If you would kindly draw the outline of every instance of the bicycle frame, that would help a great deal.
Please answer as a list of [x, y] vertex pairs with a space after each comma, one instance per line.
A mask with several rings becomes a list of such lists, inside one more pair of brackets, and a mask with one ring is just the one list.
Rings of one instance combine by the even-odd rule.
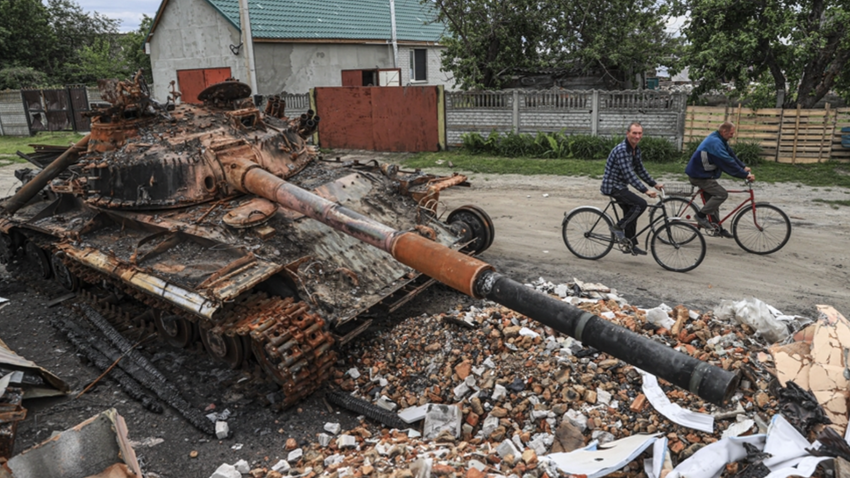
[[[663, 221], [665, 226], [670, 222], [680, 220], [677, 218], [669, 218], [665, 206], [663, 203], [664, 196], [659, 196], [659, 200], [654, 204], [647, 204], [647, 207], [651, 209], [661, 209], [662, 214], [653, 220], [647, 225], [635, 233], [635, 238], [639, 237], [649, 229], [655, 230], [656, 224]], [[613, 198], [609, 198], [609, 203], [602, 212], [607, 215], [609, 208], [613, 208], [613, 213], [614, 223], [617, 224], [620, 220], [619, 212], [617, 207], [612, 207], [618, 202]], [[649, 233], [644, 240], [645, 247], [648, 247], [650, 237]]]
[[[716, 223], [719, 225], [723, 224], [728, 219], [732, 218], [748, 204], [754, 215], [754, 221], [756, 226], [760, 228], [755, 217], [755, 202], [754, 193], [751, 183], [747, 183], [748, 189], [746, 190], [727, 190], [727, 193], [733, 194], [748, 193], [749, 197], [745, 199], [736, 207]], [[699, 196], [704, 206], [706, 202], [703, 189], [698, 189], [696, 193], [693, 194], [689, 200], [688, 206], [694, 204], [695, 197]]]

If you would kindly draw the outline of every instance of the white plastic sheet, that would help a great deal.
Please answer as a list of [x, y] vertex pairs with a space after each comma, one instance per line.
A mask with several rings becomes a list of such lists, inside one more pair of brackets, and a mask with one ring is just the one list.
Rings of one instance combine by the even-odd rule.
[[643, 379], [642, 391], [656, 410], [675, 423], [687, 427], [708, 433], [713, 433], [714, 429], [714, 418], [712, 415], [690, 411], [672, 403], [660, 387], [655, 376], [637, 368], [635, 368], [641, 375]]
[[554, 453], [542, 457], [552, 462], [561, 470], [569, 474], [582, 475], [587, 475], [587, 478], [599, 478], [618, 470], [633, 460], [656, 441], [659, 434], [649, 435], [642, 435], [638, 434], [602, 445], [594, 441], [584, 448], [567, 453]]

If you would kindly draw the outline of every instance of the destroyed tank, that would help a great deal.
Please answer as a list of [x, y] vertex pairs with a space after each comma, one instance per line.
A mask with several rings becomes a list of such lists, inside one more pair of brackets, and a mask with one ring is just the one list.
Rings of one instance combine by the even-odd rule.
[[15, 195], [3, 201], [0, 213], [0, 260], [7, 261], [17, 254], [26, 257], [42, 277], [52, 277], [70, 291], [93, 285], [112, 292], [106, 300], [136, 303], [135, 322], [153, 324], [165, 341], [184, 348], [200, 341], [211, 356], [236, 368], [255, 360], [280, 386], [288, 406], [320, 387], [335, 360], [335, 350], [367, 329], [373, 318], [396, 309], [437, 280], [473, 297], [490, 299], [717, 403], [731, 396], [738, 382], [738, 375], [700, 361], [511, 280], [473, 256], [487, 249], [495, 239], [492, 221], [482, 209], [467, 205], [443, 215], [439, 198], [441, 189], [468, 184], [464, 175], [440, 176], [402, 170], [391, 164], [325, 161], [307, 141], [321, 119], [312, 112], [295, 119], [286, 118], [280, 98], [271, 98], [262, 112], [252, 103], [249, 86], [232, 80], [207, 87], [198, 97], [204, 104], [159, 105], [151, 99], [138, 74], [134, 81], [101, 82], [101, 91], [112, 106], [94, 112], [91, 133], [35, 175], [20, 175], [26, 182]]

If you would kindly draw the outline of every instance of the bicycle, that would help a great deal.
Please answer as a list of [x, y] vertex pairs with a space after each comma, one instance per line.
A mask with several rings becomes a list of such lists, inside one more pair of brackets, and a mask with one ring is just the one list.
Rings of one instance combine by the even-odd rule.
[[[789, 218], [779, 207], [763, 202], [756, 202], [751, 182], [746, 182], [747, 190], [728, 190], [729, 194], [748, 193], [748, 197], [718, 222], [712, 217], [708, 218], [715, 226], [711, 231], [698, 225], [695, 218], [698, 209], [694, 203], [698, 195], [704, 205], [706, 200], [702, 190], [688, 184], [677, 192], [675, 185], [668, 185], [671, 191], [663, 201], [667, 203], [667, 209], [673, 217], [677, 217], [703, 230], [710, 236], [719, 236], [721, 225], [732, 217], [731, 232], [737, 244], [745, 251], [756, 254], [765, 255], [778, 251], [788, 242], [791, 232], [791, 224]], [[650, 214], [650, 221], [652, 221], [653, 210]], [[685, 197], [675, 197], [680, 195]]]
[[[705, 241], [700, 231], [691, 224], [668, 216], [665, 210], [664, 196], [662, 191], [656, 204], [647, 206], [654, 212], [661, 209], [661, 215], [650, 220], [650, 224], [636, 233], [635, 238], [639, 237], [649, 229], [646, 241], [654, 259], [662, 267], [673, 272], [687, 272], [699, 266], [705, 257], [706, 249]], [[565, 214], [562, 224], [562, 236], [565, 244], [572, 253], [581, 259], [596, 260], [608, 254], [616, 244], [623, 253], [632, 253], [632, 243], [628, 238], [619, 242], [611, 230], [620, 219], [616, 202], [612, 197], [604, 210], [591, 206], [581, 206]], [[608, 213], [609, 209], [613, 209], [614, 221]]]

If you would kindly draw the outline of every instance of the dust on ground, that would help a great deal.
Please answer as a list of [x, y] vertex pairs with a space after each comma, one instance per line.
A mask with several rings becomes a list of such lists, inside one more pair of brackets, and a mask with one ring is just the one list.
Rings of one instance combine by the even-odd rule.
[[[617, 289], [632, 305], [683, 304], [695, 309], [713, 308], [721, 300], [756, 296], [786, 313], [814, 316], [816, 304], [829, 304], [846, 314], [850, 309], [850, 296], [847, 292], [850, 221], [847, 210], [812, 201], [816, 199], [849, 199], [850, 191], [839, 188], [825, 189], [794, 185], [757, 184], [757, 199], [777, 205], [790, 216], [793, 228], [790, 242], [776, 254], [761, 256], [745, 253], [732, 239], [706, 238], [708, 249], [706, 259], [696, 270], [683, 274], [665, 271], [649, 256], [637, 257], [614, 251], [600, 261], [582, 261], [568, 252], [561, 238], [561, 221], [565, 212], [582, 205], [605, 206], [607, 201], [598, 191], [600, 181], [586, 178], [473, 174], [471, 188], [455, 188], [442, 193], [441, 213], [465, 204], [476, 204], [487, 211], [495, 224], [496, 236], [492, 247], [480, 257], [519, 281], [529, 281], [541, 276], [556, 283], [576, 279], [602, 283]], [[143, 349], [197, 408], [215, 404], [217, 412], [228, 408], [234, 415], [229, 421], [234, 436], [226, 440], [213, 440], [194, 429], [170, 409], [157, 416], [130, 399], [111, 381], [104, 380], [80, 398], [26, 400], [29, 413], [18, 429], [15, 452], [19, 452], [107, 408], [114, 407], [127, 419], [132, 441], [141, 442], [147, 438], [164, 438], [164, 443], [150, 447], [138, 445], [136, 449], [145, 469], [164, 477], [207, 477], [222, 463], [233, 463], [240, 459], [269, 466], [287, 455], [283, 445], [290, 436], [302, 444], [314, 440], [326, 421], [341, 422], [345, 429], [356, 425], [356, 418], [348, 412], [328, 409], [318, 393], [292, 410], [276, 412], [262, 400], [267, 391], [247, 372], [224, 369], [201, 354], [152, 343]], [[71, 345], [47, 323], [51, 316], [72, 313], [63, 306], [47, 307], [48, 301], [65, 293], [51, 282], [16, 280], [0, 265], [0, 296], [10, 299], [10, 305], [0, 310], [0, 336], [12, 349], [61, 376], [75, 390], [81, 390], [100, 373], [77, 357]], [[388, 327], [396, 320], [444, 310], [475, 302], [440, 285], [429, 289], [384, 323]], [[26, 165], [0, 167], [0, 197], [12, 194], [17, 184], [12, 171]], [[383, 161], [393, 157], [386, 155], [371, 155]], [[726, 187], [738, 187], [738, 183], [728, 180]], [[189, 458], [192, 450], [198, 451], [198, 458]]]

